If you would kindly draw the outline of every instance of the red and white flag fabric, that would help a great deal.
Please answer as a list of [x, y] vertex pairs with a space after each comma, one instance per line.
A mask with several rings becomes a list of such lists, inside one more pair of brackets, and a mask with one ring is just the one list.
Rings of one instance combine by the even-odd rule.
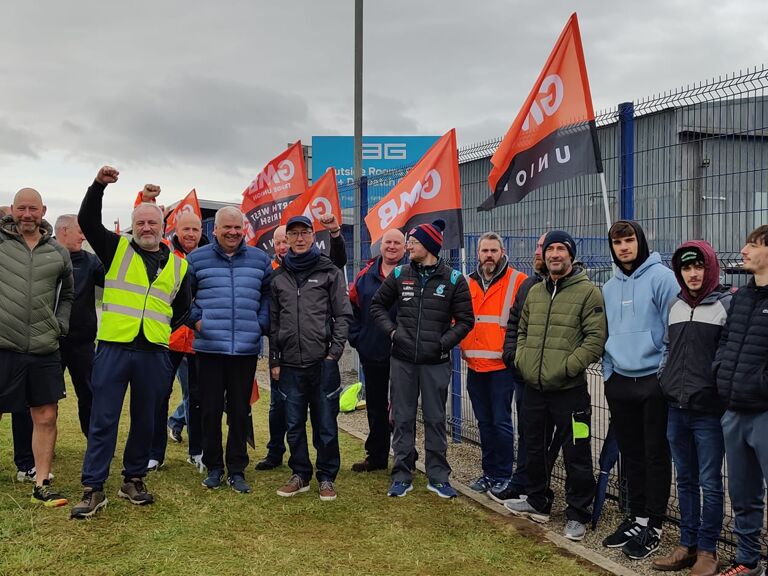
[[461, 209], [462, 205], [458, 164], [458, 156], [455, 129], [451, 129], [434, 144], [404, 178], [369, 211], [365, 218], [365, 222], [370, 234], [372, 244], [378, 241], [387, 230], [397, 228], [407, 232], [416, 225], [429, 223], [441, 217], [446, 223], [443, 245], [446, 249], [459, 248], [463, 246], [463, 225]]
[[275, 253], [272, 243], [272, 234], [279, 223], [282, 212], [288, 204], [307, 190], [307, 179], [301, 142], [297, 141], [278, 156], [271, 160], [244, 191], [241, 208], [251, 228], [246, 230], [247, 242], [264, 250], [271, 255]]
[[491, 160], [493, 166], [488, 178], [492, 194], [477, 210], [489, 210], [498, 206], [520, 202], [533, 189], [579, 175], [602, 172], [602, 161], [596, 135], [595, 119], [577, 17], [575, 12], [570, 18], [524, 104]]
[[175, 233], [177, 220], [183, 213], [194, 213], [202, 222], [202, 214], [195, 189], [192, 189], [178, 204], [168, 216], [166, 220], [165, 233], [166, 238], [170, 238]]
[[320, 217], [330, 214], [335, 215], [337, 222], [341, 225], [342, 217], [335, 173], [334, 169], [330, 168], [301, 195], [292, 201], [282, 212], [280, 224], [286, 224], [291, 217], [303, 215], [312, 220], [316, 244], [327, 255], [330, 251], [330, 233], [320, 221]]

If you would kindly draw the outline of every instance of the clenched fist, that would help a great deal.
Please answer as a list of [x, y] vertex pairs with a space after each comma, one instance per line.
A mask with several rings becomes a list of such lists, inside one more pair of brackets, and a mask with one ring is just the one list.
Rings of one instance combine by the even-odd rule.
[[159, 195], [161, 191], [160, 187], [158, 185], [150, 184], [146, 184], [142, 191], [143, 202], [155, 202], [155, 200]]
[[106, 185], [117, 182], [119, 174], [118, 170], [110, 166], [103, 166], [98, 172], [95, 181], [103, 185]]

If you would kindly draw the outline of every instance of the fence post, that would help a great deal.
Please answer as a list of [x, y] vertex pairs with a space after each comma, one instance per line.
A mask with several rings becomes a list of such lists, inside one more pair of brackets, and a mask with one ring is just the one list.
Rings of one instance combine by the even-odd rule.
[[620, 185], [620, 219], [634, 220], [634, 106], [632, 102], [619, 103], [618, 109], [619, 114], [620, 146], [621, 150], [619, 167]]
[[[459, 348], [455, 347], [452, 353], [452, 373], [451, 396], [451, 418], [452, 442], [457, 443], [462, 443], [462, 387], [461, 360]], [[451, 249], [450, 254], [451, 262], [458, 262], [459, 269], [461, 265], [460, 258], [460, 250], [456, 249]]]

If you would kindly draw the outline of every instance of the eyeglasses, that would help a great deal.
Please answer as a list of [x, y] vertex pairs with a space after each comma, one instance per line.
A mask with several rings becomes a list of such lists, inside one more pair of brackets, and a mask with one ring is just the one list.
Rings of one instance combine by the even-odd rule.
[[406, 242], [406, 246], [416, 246], [421, 245], [421, 242], [414, 238], [409, 238]]
[[309, 229], [305, 229], [300, 231], [296, 230], [291, 230], [286, 232], [286, 237], [294, 239], [300, 236], [306, 238], [313, 236], [314, 231]]

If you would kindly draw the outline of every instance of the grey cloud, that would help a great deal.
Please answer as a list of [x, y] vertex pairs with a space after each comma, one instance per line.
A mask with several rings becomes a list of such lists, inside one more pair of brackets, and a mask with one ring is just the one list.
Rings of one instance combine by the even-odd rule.
[[81, 155], [160, 165], [179, 163], [227, 166], [250, 165], [274, 151], [277, 143], [280, 148], [296, 137], [310, 121], [309, 109], [305, 100], [299, 96], [231, 80], [196, 77], [178, 77], [163, 83], [128, 92], [118, 90], [113, 96], [94, 102], [89, 116], [84, 116], [76, 123], [64, 127]]
[[23, 156], [33, 158], [38, 158], [39, 144], [37, 137], [32, 133], [25, 129], [13, 125], [6, 119], [0, 117], [0, 155], [15, 156]]

